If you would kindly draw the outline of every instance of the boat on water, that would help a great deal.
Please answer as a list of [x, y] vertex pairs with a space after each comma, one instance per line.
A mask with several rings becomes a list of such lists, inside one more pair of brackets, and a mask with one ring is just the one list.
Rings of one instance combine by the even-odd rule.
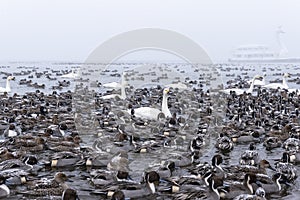
[[248, 45], [244, 45], [240, 46], [233, 50], [232, 55], [233, 56], [227, 60], [230, 62], [246, 62], [244, 63], [251, 62], [257, 62], [262, 63], [260, 62], [271, 63], [289, 63], [300, 62], [300, 57], [296, 58], [292, 57], [288, 57], [288, 51], [286, 47], [282, 41], [280, 35], [286, 32], [284, 32], [279, 26], [279, 28], [276, 32], [276, 36], [277, 42], [280, 48], [279, 51], [275, 51], [271, 50], [268, 46], [264, 45], [254, 44]]

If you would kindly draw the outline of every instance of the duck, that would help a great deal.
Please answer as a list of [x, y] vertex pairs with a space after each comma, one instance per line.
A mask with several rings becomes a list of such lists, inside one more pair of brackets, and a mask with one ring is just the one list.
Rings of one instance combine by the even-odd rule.
[[267, 174], [266, 168], [267, 170], [267, 168], [273, 170], [271, 171], [275, 171], [277, 170], [273, 168], [269, 162], [270, 161], [268, 161], [264, 159], [262, 159], [261, 161], [260, 159], [260, 163], [259, 161], [257, 168], [256, 166], [246, 165], [241, 165], [236, 167], [238, 173], [239, 172], [251, 173], [260, 174]]
[[241, 194], [242, 193], [246, 192], [249, 194], [253, 195], [254, 193], [255, 192], [253, 187], [252, 184], [257, 182], [256, 175], [251, 173], [246, 173], [245, 175], [242, 183], [235, 182], [230, 184], [229, 185], [227, 188], [228, 191], [227, 192], [222, 199], [232, 199]]
[[152, 197], [153, 200], [153, 196], [151, 195], [155, 195], [157, 192], [157, 188], [159, 184], [160, 180], [160, 178], [159, 174], [155, 171], [144, 172], [143, 181], [140, 183], [136, 184], [130, 183], [131, 184], [126, 183], [126, 185], [123, 185], [120, 189], [123, 193], [126, 199], [135, 199], [145, 197]]
[[20, 128], [16, 127], [14, 124], [10, 124], [8, 128], [5, 130], [4, 131], [4, 135], [7, 139], [8, 136], [8, 138], [13, 137], [17, 137], [15, 136], [21, 135], [21, 131]]
[[288, 152], [283, 152], [283, 154], [281, 160], [275, 164], [276, 171], [280, 173], [286, 177], [286, 178], [289, 182], [293, 182], [297, 177], [297, 171], [295, 167], [291, 162], [291, 158]]
[[254, 195], [250, 194], [241, 194], [234, 198], [233, 200], [266, 200], [265, 196], [266, 194], [265, 195], [265, 191], [262, 187], [258, 187], [260, 188], [257, 188], [255, 193]]
[[119, 171], [115, 172], [116, 171], [111, 171], [99, 169], [95, 170], [92, 170], [90, 173], [91, 176], [90, 180], [96, 188], [101, 188], [106, 185], [111, 185], [117, 181], [119, 183], [126, 183], [124, 182], [131, 183], [135, 183], [130, 177], [128, 172], [123, 171]]
[[189, 150], [192, 152], [196, 151], [200, 151], [201, 147], [202, 149], [205, 144], [205, 140], [203, 136], [199, 135], [198, 136], [192, 139], [189, 146]]
[[113, 171], [121, 171], [128, 172], [129, 170], [129, 164], [128, 155], [126, 151], [121, 151], [117, 153], [110, 159], [110, 160], [107, 165], [107, 169]]
[[5, 182], [5, 178], [2, 176], [0, 176], [0, 198], [5, 198], [9, 196], [10, 194], [10, 190], [4, 182]]
[[247, 150], [244, 152], [242, 154], [239, 162], [240, 162], [241, 165], [250, 165], [254, 166], [258, 164], [259, 156], [258, 152], [257, 151], [254, 143], [250, 143], [249, 150]]
[[220, 90], [221, 92], [229, 95], [230, 94], [233, 92], [237, 95], [245, 94], [244, 93], [245, 91], [248, 95], [249, 92], [251, 94], [253, 92], [254, 88], [254, 82], [257, 78], [258, 79], [262, 77], [259, 75], [257, 75], [253, 77], [252, 82], [250, 86], [247, 90], [238, 88], [230, 88], [222, 90]]
[[124, 192], [120, 191], [122, 190], [118, 190], [114, 192], [111, 198], [111, 200], [125, 200], [125, 196]]
[[47, 128], [52, 130], [51, 134], [52, 132], [52, 135], [50, 136], [57, 137], [63, 137], [67, 135], [68, 134], [67, 129], [68, 131], [68, 126], [64, 123], [62, 123], [58, 125], [51, 125]]
[[25, 170], [29, 170], [33, 168], [33, 164], [34, 165], [38, 163], [37, 157], [34, 155], [28, 155], [24, 157], [22, 161], [19, 159], [11, 159], [3, 161], [0, 164], [0, 170], [2, 171], [7, 169], [16, 168]]
[[298, 151], [293, 150], [291, 151], [286, 152], [288, 153], [290, 158], [289, 159], [291, 163], [295, 164], [299, 164], [300, 162], [300, 152]]
[[156, 192], [156, 188], [159, 184], [160, 178], [159, 174], [155, 171], [149, 171], [151, 172], [146, 172], [144, 176], [144, 180], [146, 183], [147, 187], [149, 187], [151, 191], [152, 194]]
[[172, 115], [168, 107], [168, 98], [169, 88], [165, 88], [163, 91], [163, 95], [162, 104], [161, 110], [155, 108], [149, 107], [142, 107], [136, 108], [132, 110], [128, 110], [129, 114], [133, 114], [133, 116], [140, 118], [142, 118], [152, 120], [157, 120], [160, 113], [162, 113], [168, 118], [172, 118]]
[[11, 76], [8, 76], [6, 80], [6, 87], [4, 88], [5, 87], [0, 87], [0, 94], [4, 93], [7, 92], [5, 93], [10, 93], [11, 91], [10, 81], [13, 80], [15, 80], [15, 77]]
[[64, 190], [62, 196], [61, 200], [79, 200], [79, 198], [77, 194], [77, 191], [76, 190], [71, 188], [68, 188]]
[[233, 143], [231, 139], [225, 135], [224, 135], [221, 133], [219, 137], [218, 137], [215, 145], [217, 149], [218, 148], [220, 151], [225, 152], [230, 152], [233, 148], [234, 147]]
[[52, 157], [51, 164], [50, 164], [52, 168], [72, 167], [73, 167], [81, 165], [80, 164], [84, 165], [86, 163], [81, 162], [81, 156], [82, 155], [73, 153], [66, 151], [56, 152]]
[[287, 181], [284, 176], [280, 173], [275, 173], [272, 177], [272, 183], [264, 184], [266, 183], [257, 182], [257, 186], [262, 187], [267, 195], [273, 194], [275, 193], [279, 193], [283, 188], [281, 184], [282, 183], [288, 184], [287, 183]]
[[281, 147], [282, 143], [280, 139], [277, 137], [267, 137], [264, 142], [263, 145], [264, 147], [265, 145], [266, 150], [270, 151], [271, 150], [275, 148]]
[[28, 196], [45, 196], [49, 195], [60, 196], [63, 194], [64, 190], [68, 188], [67, 184], [65, 182], [68, 178], [66, 174], [62, 172], [57, 172], [52, 180], [44, 179], [38, 181], [28, 182], [28, 190], [24, 191], [17, 191], [17, 193], [22, 194]]
[[296, 138], [288, 138], [283, 144], [283, 148], [288, 151], [298, 151], [300, 146], [300, 140]]
[[272, 83], [262, 86], [263, 88], [274, 89], [279, 89], [277, 88], [283, 89], [287, 89], [289, 88], [286, 81], [286, 78], [290, 77], [290, 74], [288, 73], [284, 73], [282, 77], [282, 83]]
[[171, 190], [173, 194], [174, 199], [182, 200], [189, 199], [201, 199], [214, 200], [218, 200], [222, 197], [221, 196], [220, 192], [222, 191], [223, 193], [222, 187], [223, 189], [223, 179], [219, 179], [211, 175], [213, 174], [210, 173], [206, 173], [208, 174], [206, 178], [206, 185], [204, 185], [197, 179], [190, 179], [180, 178], [179, 183], [180, 181], [179, 185], [177, 184], [172, 185]]

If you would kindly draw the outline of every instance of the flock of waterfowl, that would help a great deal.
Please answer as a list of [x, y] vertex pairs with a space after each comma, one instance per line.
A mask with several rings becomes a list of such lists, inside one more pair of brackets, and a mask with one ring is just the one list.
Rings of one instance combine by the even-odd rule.
[[[245, 199], [249, 200], [295, 198], [299, 195], [299, 183], [297, 179], [300, 160], [300, 118], [299, 113], [300, 95], [296, 87], [291, 89], [288, 83], [291, 73], [282, 73], [282, 83], [267, 83], [266, 78], [271, 79], [269, 72], [255, 74], [251, 80], [250, 71], [255, 67], [221, 66], [217, 65], [208, 70], [197, 68], [190, 72], [200, 75], [194, 79], [177, 64], [173, 70], [182, 74], [183, 80], [168, 73], [155, 73], [164, 67], [142, 69], [154, 79], [143, 87], [135, 87], [130, 83], [136, 80], [147, 83], [148, 81], [138, 68], [115, 71], [107, 69], [103, 71], [88, 67], [70, 71], [20, 67], [10, 74], [8, 69], [2, 69], [1, 75], [6, 81], [6, 87], [0, 88], [1, 101], [0, 130], [0, 198], [9, 199], [116, 199]], [[101, 77], [92, 81], [89, 76], [97, 72], [106, 77], [114, 77], [117, 82], [102, 82]], [[209, 81], [220, 81], [222, 73], [226, 80], [227, 89], [222, 89], [222, 82], [215, 88], [210, 88]], [[18, 86], [28, 87], [28, 91], [19, 94]], [[239, 71], [241, 75], [232, 77], [232, 71]], [[32, 84], [33, 77], [36, 81], [44, 79], [38, 83]], [[162, 85], [159, 80], [166, 81]]]

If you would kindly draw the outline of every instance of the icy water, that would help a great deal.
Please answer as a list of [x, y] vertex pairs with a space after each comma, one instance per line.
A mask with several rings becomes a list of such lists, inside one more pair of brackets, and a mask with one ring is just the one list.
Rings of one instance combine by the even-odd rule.
[[[251, 79], [254, 75], [266, 73], [266, 83], [272, 80], [281, 79], [282, 73], [289, 72], [292, 76], [287, 80], [295, 80], [292, 82], [287, 82], [290, 88], [300, 88], [299, 74], [300, 64], [266, 64], [260, 65], [254, 64], [240, 65], [228, 64], [216, 65], [213, 77], [202, 76], [206, 71], [207, 67], [190, 66], [186, 64], [143, 64], [125, 63], [112, 65], [108, 67], [104, 65], [85, 65], [69, 63], [2, 63], [0, 71], [6, 73], [13, 73], [17, 80], [11, 82], [12, 93], [17, 93], [22, 95], [28, 92], [33, 92], [38, 89], [47, 94], [53, 91], [53, 86], [57, 86], [59, 81], [64, 80], [60, 77], [62, 70], [79, 70], [83, 73], [82, 80], [76, 81], [69, 79], [64, 79], [70, 82], [70, 86], [59, 89], [54, 89], [59, 92], [69, 91], [76, 91], [74, 86], [79, 85], [88, 86], [90, 90], [102, 93], [107, 91], [101, 87], [93, 86], [99, 82], [106, 83], [114, 81], [119, 82], [122, 71], [126, 71], [128, 75], [127, 81], [132, 88], [141, 88], [167, 84], [178, 81], [190, 83], [195, 80], [203, 83], [203, 90], [210, 88], [216, 89], [237, 77]], [[191, 127], [182, 130], [175, 138], [182, 138], [182, 143], [169, 147], [156, 149], [156, 151], [145, 154], [133, 153], [129, 154], [130, 164], [130, 175], [136, 181], [140, 181], [143, 173], [147, 169], [160, 164], [162, 160], [167, 160], [170, 156], [187, 152], [189, 140], [193, 138], [197, 129], [198, 124], [191, 119], [186, 123], [190, 123]], [[37, 176], [51, 178], [56, 171], [64, 171], [72, 181], [67, 184], [77, 190], [81, 198], [79, 199], [99, 199], [99, 197], [91, 195], [88, 193], [94, 189], [89, 183], [87, 179], [89, 172], [86, 168], [75, 168], [71, 169], [48, 169]], [[82, 146], [92, 146], [97, 140], [103, 151], [111, 155], [116, 151], [113, 140], [97, 127], [88, 129], [78, 129], [83, 140]], [[220, 131], [217, 126], [211, 126], [209, 130], [210, 136], [206, 138], [206, 144], [201, 152], [200, 162], [210, 162], [211, 158], [215, 153], [219, 153], [214, 146], [216, 138]], [[248, 148], [248, 144], [240, 144], [235, 146], [233, 151], [223, 155], [225, 159], [224, 166], [233, 165], [238, 165], [241, 153]], [[266, 151], [261, 142], [257, 147], [261, 158], [267, 158], [273, 166], [275, 161], [279, 159], [283, 151], [282, 147], [270, 151]], [[300, 191], [299, 179], [297, 179], [294, 186], [288, 193], [281, 196], [273, 196], [272, 199], [299, 199]], [[21, 79], [32, 80], [32, 83], [45, 84], [45, 88], [36, 88], [18, 84]], [[146, 139], [151, 139], [153, 134], [149, 126], [145, 129], [137, 130], [137, 134]], [[3, 87], [6, 81], [4, 78], [6, 74], [1, 74], [0, 79], [0, 86]], [[23, 195], [11, 195], [10, 199], [20, 199]], [[43, 73], [39, 79], [35, 73]], [[45, 76], [48, 74], [52, 78], [57, 80], [51, 80]], [[197, 84], [191, 84], [191, 87], [201, 87]], [[126, 109], [126, 106], [121, 105], [118, 109]], [[220, 115], [225, 117], [225, 113], [220, 112]], [[183, 113], [182, 116], [188, 118], [187, 114]], [[186, 98], [187, 103], [193, 100]], [[215, 83], [208, 84], [208, 80]], [[212, 99], [216, 101], [223, 101], [219, 99]], [[25, 73], [35, 70], [29, 74]], [[296, 166], [298, 171], [300, 166]]]

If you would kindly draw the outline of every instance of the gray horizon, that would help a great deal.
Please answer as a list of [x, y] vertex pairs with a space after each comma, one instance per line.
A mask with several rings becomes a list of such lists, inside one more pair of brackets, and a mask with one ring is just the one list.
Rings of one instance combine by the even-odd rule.
[[[292, 0], [280, 0], [276, 1], [268, 0], [262, 1], [256, 0], [248, 1], [229, 0], [222, 2], [216, 0], [210, 1], [194, 1], [184, 2], [167, 0], [163, 2], [156, 0], [149, 2], [143, 2], [136, 0], [121, 1], [113, 0], [108, 2], [90, 0], [85, 2], [81, 1], [42, 1], [26, 0], [22, 1], [12, 0], [2, 0], [0, 4], [0, 23], [2, 27], [0, 34], [0, 61], [50, 61], [83, 62], [97, 46], [114, 36], [121, 33], [142, 28], [157, 28], [175, 31], [188, 37], [200, 45], [208, 54], [214, 62], [226, 62], [231, 55], [232, 50], [240, 45], [257, 44], [265, 45], [275, 52], [279, 51], [279, 46], [276, 41], [275, 33], [280, 25], [285, 32], [282, 36], [282, 40], [289, 51], [287, 57], [300, 57], [297, 44], [299, 32], [297, 20], [300, 16], [300, 4]], [[136, 52], [119, 59], [124, 61], [137, 60], [169, 60], [180, 61], [174, 55], [170, 55], [163, 52], [148, 51], [142, 52]]]

